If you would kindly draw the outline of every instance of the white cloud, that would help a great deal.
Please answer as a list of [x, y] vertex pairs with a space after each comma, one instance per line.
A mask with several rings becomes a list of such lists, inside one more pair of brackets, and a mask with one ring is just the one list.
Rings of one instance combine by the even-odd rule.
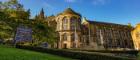
[[76, 0], [65, 0], [65, 2], [71, 3], [76, 2]]
[[107, 0], [94, 0], [92, 1], [93, 5], [103, 5], [107, 3], [109, 1]]

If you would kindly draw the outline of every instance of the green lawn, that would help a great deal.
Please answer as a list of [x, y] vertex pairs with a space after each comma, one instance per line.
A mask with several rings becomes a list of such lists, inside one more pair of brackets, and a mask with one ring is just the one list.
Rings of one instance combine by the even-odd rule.
[[73, 60], [71, 59], [62, 57], [54, 55], [43, 53], [31, 51], [19, 49], [14, 48], [6, 46], [1, 46], [0, 44], [0, 60]]

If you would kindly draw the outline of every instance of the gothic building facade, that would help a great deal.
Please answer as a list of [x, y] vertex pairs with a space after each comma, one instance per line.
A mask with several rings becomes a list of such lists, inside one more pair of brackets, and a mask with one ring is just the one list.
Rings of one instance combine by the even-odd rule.
[[82, 39], [83, 45], [83, 49], [84, 47], [86, 48], [95, 49], [99, 49], [97, 50], [102, 49], [100, 50], [105, 49], [116, 49], [114, 50], [118, 49], [116, 50], [125, 49], [133, 49], [134, 45], [133, 47], [133, 41], [131, 35], [131, 31], [133, 28], [127, 25], [123, 25], [111, 23], [102, 22], [92, 21], [88, 21], [87, 19], [83, 19], [82, 26], [83, 24], [83, 38], [82, 36], [83, 41]]
[[81, 15], [78, 13], [74, 11], [70, 8], [67, 8], [65, 11], [59, 14], [55, 17], [55, 20], [57, 24], [56, 27], [57, 27], [56, 30], [58, 34], [59, 37], [58, 42], [58, 48], [62, 49], [63, 48], [73, 49], [74, 48], [79, 49], [77, 48], [82, 49], [93, 49], [97, 50], [101, 49], [99, 50], [110, 49], [134, 49], [134, 46], [133, 41], [131, 35], [131, 30], [134, 28], [127, 26], [129, 25], [124, 25], [111, 23], [101, 22], [87, 20], [86, 18], [82, 19], [81, 20]]
[[[60, 39], [58, 45], [59, 48], [79, 48], [80, 46], [80, 39], [81, 41], [80, 36], [82, 35], [81, 32], [81, 18], [80, 14], [77, 13], [72, 10], [72, 9], [69, 8], [67, 9], [62, 13], [58, 14], [58, 16], [56, 18], [57, 26], [56, 30], [58, 33]], [[77, 34], [77, 38], [76, 36]]]

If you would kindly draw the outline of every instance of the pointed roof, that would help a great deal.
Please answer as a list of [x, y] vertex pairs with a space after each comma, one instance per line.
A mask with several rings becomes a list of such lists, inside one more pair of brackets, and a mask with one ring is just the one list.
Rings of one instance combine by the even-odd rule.
[[[102, 22], [93, 20], [89, 20], [84, 17], [82, 20], [82, 24], [85, 25], [90, 24], [91, 25], [95, 24], [100, 25], [100, 24], [107, 25], [118, 25], [123, 27], [127, 27], [130, 28], [128, 25], [119, 24], [106, 22]], [[132, 28], [134, 27], [130, 27]]]
[[81, 23], [84, 24], [88, 24], [88, 22], [85, 16], [84, 18], [83, 18]]
[[81, 15], [70, 8], [67, 8], [67, 9], [62, 12], [63, 13], [57, 14], [59, 15], [68, 14], [72, 14], [76, 15], [81, 16]]
[[42, 8], [40, 12], [40, 14], [43, 14], [44, 16], [44, 9]]
[[44, 9], [42, 8], [38, 16], [41, 18], [45, 18], [45, 14], [44, 16], [45, 12], [44, 14]]

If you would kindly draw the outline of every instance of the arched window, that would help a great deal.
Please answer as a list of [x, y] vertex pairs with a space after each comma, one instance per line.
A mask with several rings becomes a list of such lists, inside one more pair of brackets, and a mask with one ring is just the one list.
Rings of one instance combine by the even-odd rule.
[[78, 30], [81, 30], [81, 19], [79, 18], [77, 23], [78, 25], [77, 24]]
[[67, 41], [67, 36], [66, 32], [63, 36], [63, 40], [66, 41]]
[[66, 17], [64, 17], [63, 22], [63, 24], [67, 24], [67, 20], [68, 21]]
[[74, 17], [72, 17], [70, 21], [71, 21], [70, 25], [72, 26], [70, 26], [71, 30], [74, 30], [76, 27], [77, 23], [77, 19]]
[[63, 30], [67, 30], [68, 26], [68, 19], [65, 17], [64, 17], [62, 22], [63, 24], [62, 23]]
[[75, 18], [71, 18], [71, 23], [74, 24], [75, 23], [77, 19]]

